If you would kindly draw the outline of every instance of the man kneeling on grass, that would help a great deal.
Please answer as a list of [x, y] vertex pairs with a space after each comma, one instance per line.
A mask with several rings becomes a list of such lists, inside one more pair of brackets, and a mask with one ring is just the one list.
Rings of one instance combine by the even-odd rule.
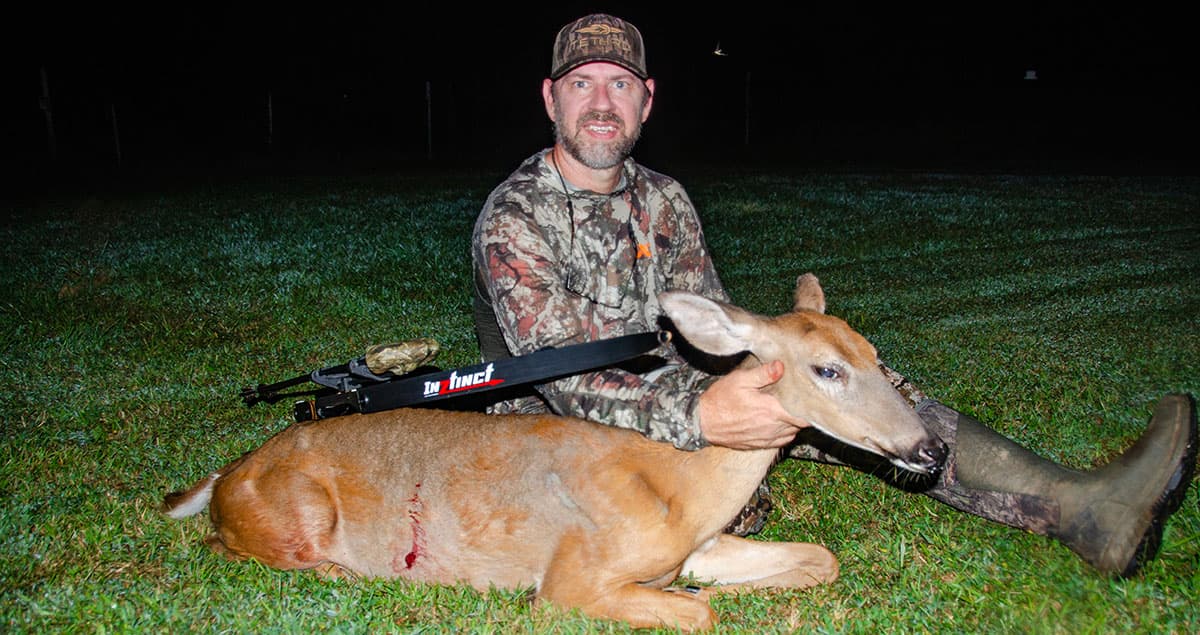
[[[641, 33], [631, 24], [611, 15], [589, 15], [561, 28], [554, 44], [551, 71], [541, 91], [557, 137], [553, 146], [530, 157], [489, 196], [475, 227], [473, 250], [477, 287], [475, 324], [486, 360], [657, 329], [659, 292], [682, 289], [727, 302], [728, 298], [708, 255], [699, 221], [686, 192], [676, 181], [641, 166], [629, 156], [653, 104], [655, 82], [648, 76]], [[1156, 555], [1165, 521], [1178, 508], [1195, 467], [1197, 430], [1192, 397], [1173, 394], [1160, 401], [1143, 436], [1117, 460], [1090, 472], [1077, 472], [1043, 459], [973, 419], [927, 397], [891, 369], [883, 369], [952, 452], [944, 470], [922, 493], [967, 513], [1058, 539], [1101, 572], [1130, 577]], [[799, 429], [775, 398], [759, 390], [778, 380], [767, 365], [717, 376], [702, 372], [674, 351], [658, 367], [640, 374], [612, 368], [541, 385], [536, 394], [497, 405], [495, 412], [551, 411], [635, 430], [687, 452], [711, 444], [740, 449], [786, 447], [792, 457], [870, 468], [853, 451], [795, 437]], [[758, 532], [770, 506], [765, 485], [727, 531], [742, 534]]]

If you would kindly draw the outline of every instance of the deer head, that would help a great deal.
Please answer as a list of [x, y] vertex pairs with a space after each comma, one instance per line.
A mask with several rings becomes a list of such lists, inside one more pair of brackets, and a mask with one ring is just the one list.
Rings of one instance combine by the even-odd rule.
[[876, 348], [844, 321], [825, 314], [825, 297], [817, 277], [807, 273], [798, 278], [792, 312], [773, 318], [756, 315], [745, 310], [688, 293], [670, 291], [659, 296], [661, 305], [680, 333], [695, 347], [710, 354], [725, 356], [749, 352], [745, 362], [754, 365], [780, 359], [786, 367], [783, 379], [767, 388], [793, 416], [841, 442], [884, 457], [898, 467], [927, 475], [938, 472], [947, 455], [946, 445], [928, 429], [908, 403], [899, 395], [880, 369]]

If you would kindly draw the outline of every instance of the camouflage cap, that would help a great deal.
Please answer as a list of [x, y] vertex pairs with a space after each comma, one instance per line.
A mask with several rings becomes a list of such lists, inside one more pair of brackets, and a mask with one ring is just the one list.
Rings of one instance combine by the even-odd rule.
[[642, 79], [647, 79], [645, 52], [641, 34], [635, 26], [619, 18], [605, 14], [591, 14], [562, 27], [555, 40], [550, 79], [557, 79], [571, 70], [585, 63], [596, 61], [610, 62], [624, 67]]

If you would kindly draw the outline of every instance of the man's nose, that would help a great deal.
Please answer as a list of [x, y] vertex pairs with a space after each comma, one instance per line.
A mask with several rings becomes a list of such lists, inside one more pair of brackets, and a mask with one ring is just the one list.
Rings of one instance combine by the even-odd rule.
[[609, 86], [601, 84], [592, 92], [590, 102], [591, 109], [605, 111], [611, 110], [613, 106], [609, 93]]

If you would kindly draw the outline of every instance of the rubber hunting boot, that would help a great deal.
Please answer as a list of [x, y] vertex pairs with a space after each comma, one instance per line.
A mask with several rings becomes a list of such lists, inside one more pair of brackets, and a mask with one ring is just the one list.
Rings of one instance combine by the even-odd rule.
[[943, 420], [936, 428], [949, 428], [956, 435], [953, 463], [940, 484], [925, 493], [970, 513], [1056, 538], [1101, 572], [1129, 578], [1158, 554], [1164, 522], [1180, 506], [1195, 468], [1197, 445], [1197, 423], [1193, 397], [1179, 394], [1165, 396], [1156, 406], [1146, 431], [1133, 446], [1104, 466], [1088, 471], [1073, 470], [1041, 458], [972, 418], [936, 402], [926, 402], [918, 409], [927, 420]]

